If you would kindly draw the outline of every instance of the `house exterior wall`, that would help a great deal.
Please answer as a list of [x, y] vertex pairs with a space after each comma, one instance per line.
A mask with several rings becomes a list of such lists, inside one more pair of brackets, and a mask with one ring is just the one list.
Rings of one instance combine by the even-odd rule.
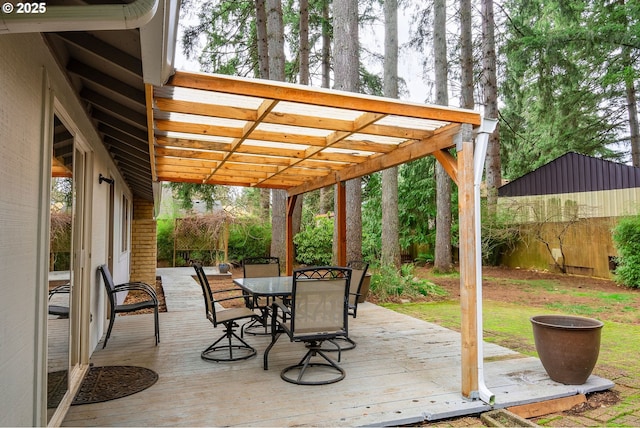
[[[89, 200], [88, 222], [91, 245], [86, 264], [88, 282], [80, 285], [88, 296], [82, 305], [89, 305], [92, 318], [88, 341], [82, 348], [81, 363], [88, 363], [88, 359], [104, 330], [104, 290], [95, 273], [98, 265], [107, 261], [108, 229], [106, 208], [109, 193], [107, 184], [98, 185], [98, 173], [117, 171], [80, 103], [40, 34], [0, 35], [0, 156], [0, 227], [0, 367], [0, 426], [39, 426], [47, 424], [46, 394], [47, 298], [50, 166], [51, 162], [51, 128], [55, 105], [61, 106], [73, 124], [72, 132], [82, 142], [89, 154], [87, 193]], [[117, 255], [114, 265], [114, 279], [124, 281], [128, 279], [128, 252]], [[116, 195], [129, 193], [123, 179], [116, 174]]]
[[37, 227], [40, 221], [41, 196], [40, 153], [43, 142], [40, 125], [42, 120], [43, 98], [43, 71], [41, 66], [32, 66], [24, 61], [21, 55], [29, 46], [13, 37], [0, 36], [0, 136], [1, 163], [0, 176], [2, 187], [0, 194], [0, 285], [0, 344], [0, 377], [2, 384], [0, 391], [0, 426], [40, 425], [41, 421], [35, 409], [42, 404], [36, 387], [43, 382], [36, 369], [41, 366], [43, 316], [37, 313], [43, 308], [44, 288], [37, 283], [41, 280], [36, 265], [38, 258], [38, 246], [44, 235]]
[[155, 288], [156, 271], [157, 263], [157, 238], [156, 221], [154, 217], [154, 206], [153, 202], [135, 198], [134, 203], [131, 240], [132, 240], [131, 275], [131, 281], [138, 281], [146, 283]]

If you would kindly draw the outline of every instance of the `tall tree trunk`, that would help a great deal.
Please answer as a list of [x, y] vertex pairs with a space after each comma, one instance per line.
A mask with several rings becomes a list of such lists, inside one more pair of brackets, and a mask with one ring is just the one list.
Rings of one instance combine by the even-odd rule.
[[[381, 264], [400, 267], [399, 229], [398, 208], [398, 168], [394, 167], [382, 171], [382, 239]], [[386, 0], [384, 4], [385, 26], [385, 45], [383, 90], [386, 97], [398, 98], [398, 32], [397, 9], [397, 0]]]
[[[308, 85], [310, 72], [309, 67], [309, 55], [310, 51], [309, 44], [309, 9], [308, 0], [300, 0], [300, 9], [299, 48], [299, 58], [300, 62], [299, 67], [299, 74], [300, 84], [304, 85]], [[296, 198], [296, 201], [292, 215], [292, 228], [293, 236], [300, 232], [302, 221], [302, 214], [304, 195], [302, 194]]]
[[[334, 8], [333, 18], [334, 42], [334, 88], [358, 93], [359, 78], [358, 4], [357, 0], [335, 0], [333, 4]], [[346, 252], [347, 260], [362, 260], [362, 225], [361, 202], [362, 198], [361, 187], [361, 178], [346, 181]]]
[[[451, 180], [439, 162], [436, 165], [436, 203], [437, 207], [436, 230], [436, 239], [434, 267], [437, 271], [446, 272], [451, 270], [453, 266], [452, 260], [451, 235], [452, 216], [451, 209]], [[446, 38], [446, 0], [434, 0], [434, 56], [436, 103], [440, 105], [448, 105], [448, 87], [447, 82], [448, 74]]]
[[[493, 0], [482, 0], [483, 64], [483, 71], [482, 75], [485, 109], [484, 114], [486, 118], [498, 119], [497, 89], [496, 66], [495, 35], [494, 37], [495, 27], [493, 4]], [[501, 172], [500, 146], [499, 131], [497, 126], [488, 141], [486, 164], [487, 205], [490, 212], [495, 212], [498, 190], [502, 183]]]
[[269, 61], [269, 76], [271, 80], [281, 81], [285, 81], [285, 66], [284, 43], [284, 31], [282, 9], [281, 0], [266, 0], [267, 26], [268, 53]]
[[471, 0], [460, 0], [460, 20], [461, 34], [460, 38], [461, 50], [461, 107], [468, 109], [473, 109], [475, 105], [474, 98], [473, 62], [472, 27]]
[[[256, 31], [257, 41], [258, 63], [258, 77], [264, 79], [269, 79], [269, 60], [268, 51], [267, 28], [267, 22], [265, 0], [256, 0]], [[260, 205], [261, 211], [260, 216], [264, 219], [270, 219], [270, 213], [271, 203], [270, 190], [265, 188], [260, 188]]]
[[[626, 77], [625, 82], [627, 109], [629, 119], [630, 137], [632, 161], [632, 165], [636, 167], [640, 167], [640, 133], [638, 121], [638, 116], [636, 90], [633, 79], [630, 77]], [[628, 65], [632, 63], [630, 50], [626, 48], [624, 49], [625, 61]]]
[[322, 88], [330, 88], [331, 61], [331, 25], [329, 14], [329, 4], [330, 0], [324, 0], [322, 4]]
[[300, 39], [299, 56], [300, 60], [299, 71], [300, 84], [305, 85], [309, 85], [309, 55], [310, 51], [309, 44], [309, 7], [308, 0], [299, 0], [300, 10], [299, 14], [300, 16], [300, 24], [299, 35]]
[[[266, 4], [267, 20], [267, 31], [269, 62], [269, 75], [271, 80], [285, 81], [284, 34], [281, 0], [267, 0]], [[274, 189], [272, 192], [272, 232], [271, 255], [284, 260], [286, 255], [286, 226], [287, 194], [285, 190]]]
[[[330, 83], [331, 69], [330, 65], [331, 61], [331, 30], [329, 14], [329, 0], [324, 0], [322, 4], [322, 69], [322, 88], [330, 88]], [[328, 186], [320, 189], [319, 203], [320, 207], [320, 214], [326, 214], [331, 209], [330, 192]]]
[[258, 77], [264, 79], [269, 79], [269, 61], [268, 50], [267, 27], [267, 21], [265, 0], [256, 0], [256, 30], [259, 74]]

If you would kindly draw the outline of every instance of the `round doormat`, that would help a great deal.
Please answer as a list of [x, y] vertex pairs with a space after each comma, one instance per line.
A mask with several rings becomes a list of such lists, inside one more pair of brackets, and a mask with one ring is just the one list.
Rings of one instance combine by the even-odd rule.
[[[134, 394], [152, 386], [158, 379], [158, 374], [152, 370], [143, 367], [133, 366], [102, 366], [98, 367], [91, 367], [87, 373], [71, 405], [88, 404], [102, 402], [124, 397]], [[66, 371], [49, 373], [48, 404], [49, 409], [57, 407], [66, 389]]]

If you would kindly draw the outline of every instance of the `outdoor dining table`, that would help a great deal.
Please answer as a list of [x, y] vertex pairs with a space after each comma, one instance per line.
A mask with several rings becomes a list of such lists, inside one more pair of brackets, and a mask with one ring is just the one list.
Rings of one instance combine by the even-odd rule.
[[280, 276], [276, 277], [266, 277], [244, 278], [237, 278], [232, 281], [243, 290], [256, 297], [266, 297], [270, 298], [277, 297], [288, 297], [292, 295], [293, 277], [291, 276]]
[[293, 281], [293, 276], [279, 276], [277, 277], [265, 277], [237, 278], [232, 281], [245, 292], [256, 298], [262, 297], [266, 299], [268, 305], [257, 307], [262, 313], [262, 323], [265, 327], [265, 334], [270, 334], [267, 329], [269, 324], [269, 318], [271, 310], [269, 302], [273, 302], [276, 297], [287, 299], [292, 295]]

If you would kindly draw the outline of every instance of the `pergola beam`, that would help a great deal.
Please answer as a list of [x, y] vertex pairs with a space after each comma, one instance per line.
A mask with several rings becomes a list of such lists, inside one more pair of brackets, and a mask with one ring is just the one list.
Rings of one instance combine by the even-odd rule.
[[429, 140], [409, 143], [387, 154], [379, 156], [351, 167], [348, 167], [336, 172], [332, 175], [325, 176], [323, 179], [305, 183], [301, 186], [289, 189], [289, 194], [301, 194], [343, 181], [356, 178], [398, 165], [430, 155], [439, 150], [454, 146], [453, 137], [459, 132], [460, 124], [451, 124], [438, 130]]

